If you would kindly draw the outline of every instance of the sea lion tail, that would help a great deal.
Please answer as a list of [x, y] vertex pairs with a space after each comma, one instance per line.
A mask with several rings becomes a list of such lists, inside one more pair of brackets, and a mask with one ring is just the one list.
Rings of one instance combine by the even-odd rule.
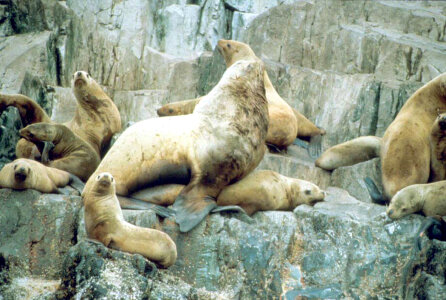
[[171, 217], [171, 216], [175, 215], [175, 211], [166, 207], [159, 205], [147, 202], [133, 198], [116, 195], [120, 203], [120, 205], [122, 209], [145, 210], [152, 210], [159, 216], [165, 218]]
[[80, 178], [75, 175], [70, 173], [69, 181], [69, 185], [75, 189], [76, 189], [81, 195], [84, 188], [85, 184]]
[[322, 135], [311, 136], [308, 148], [308, 154], [309, 154], [311, 158], [315, 159], [319, 157], [321, 155], [322, 151]]
[[373, 203], [384, 205], [387, 203], [386, 199], [385, 199], [374, 182], [370, 177], [365, 177], [364, 180], [365, 184]]
[[201, 222], [217, 205], [215, 199], [210, 196], [205, 196], [201, 198], [195, 197], [187, 197], [187, 194], [183, 195], [180, 194], [176, 199], [173, 208], [176, 214], [176, 223], [179, 224], [181, 232], [188, 232]]

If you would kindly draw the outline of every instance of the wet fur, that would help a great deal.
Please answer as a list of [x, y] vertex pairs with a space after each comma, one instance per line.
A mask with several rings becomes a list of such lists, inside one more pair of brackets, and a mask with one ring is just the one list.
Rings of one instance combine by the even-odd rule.
[[[86, 142], [77, 136], [68, 128], [64, 125], [47, 123], [34, 123], [20, 130], [20, 135], [24, 138], [37, 145], [41, 142], [53, 142], [54, 148], [49, 151], [49, 161], [45, 165], [55, 168], [67, 171], [77, 176], [84, 181], [86, 181], [99, 164], [100, 160], [99, 156], [95, 150]], [[39, 149], [42, 154], [42, 149]]]

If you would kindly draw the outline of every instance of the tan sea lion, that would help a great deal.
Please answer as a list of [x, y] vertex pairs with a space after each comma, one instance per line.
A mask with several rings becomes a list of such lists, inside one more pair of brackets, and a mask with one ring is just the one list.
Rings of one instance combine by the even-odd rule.
[[108, 247], [127, 252], [140, 254], [166, 268], [174, 264], [176, 260], [177, 254], [176, 245], [166, 233], [153, 229], [135, 226], [125, 221], [116, 195], [115, 182], [111, 174], [105, 172], [93, 177], [89, 180], [89, 184], [84, 190], [82, 194], [84, 204], [85, 216], [85, 226], [89, 238], [99, 241]]
[[[121, 130], [121, 121], [119, 112], [116, 106], [113, 102], [91, 76], [87, 72], [81, 71], [76, 71], [73, 76], [73, 92], [77, 100], [77, 105], [75, 114], [72, 120], [64, 124], [83, 140], [90, 144], [99, 156], [108, 145], [112, 136]], [[8, 106], [13, 106], [18, 107], [22, 120], [24, 126], [34, 123], [41, 122], [51, 123], [50, 119], [43, 109], [35, 102], [31, 99], [22, 95], [10, 95], [0, 94], [0, 112]], [[30, 143], [22, 140], [16, 148], [16, 153], [17, 157], [24, 155], [30, 155], [37, 152], [26, 147], [36, 147]]]
[[446, 113], [438, 115], [438, 116], [433, 125], [431, 131], [430, 139], [431, 159], [430, 181], [434, 182], [436, 181], [445, 180], [446, 164]]
[[[244, 177], [260, 163], [265, 151], [265, 141], [268, 128], [268, 109], [263, 82], [263, 62], [240, 60], [226, 70], [218, 84], [199, 103], [192, 114], [188, 115], [150, 119], [138, 122], [126, 129], [113, 145], [98, 167], [94, 175], [105, 171], [110, 172], [115, 178], [117, 195], [126, 196], [147, 186], [168, 183], [175, 183], [175, 177], [183, 177], [183, 182], [189, 182], [175, 201], [176, 219], [182, 232], [187, 232], [200, 222], [216, 205], [215, 199], [223, 187]], [[87, 181], [88, 186], [94, 176]]]
[[[265, 87], [269, 113], [269, 127], [266, 142], [280, 148], [284, 148], [293, 143], [296, 137], [301, 138], [308, 138], [325, 134], [325, 130], [318, 127], [296, 110], [291, 108], [279, 95], [273, 86], [265, 70], [264, 77]], [[248, 45], [240, 42], [229, 40], [220, 40], [218, 43], [218, 48], [222, 54], [228, 68], [237, 61], [243, 59], [249, 59], [260, 60]], [[168, 116], [190, 114], [201, 99], [201, 98], [188, 100], [167, 104], [157, 110], [158, 116]]]
[[379, 157], [381, 145], [381, 138], [373, 136], [362, 136], [346, 142], [339, 144], [328, 149], [314, 162], [316, 166], [330, 171], [343, 166], [348, 166], [374, 158]]
[[[252, 172], [242, 179], [224, 188], [217, 197], [217, 205], [224, 207], [236, 205], [242, 208], [247, 214], [251, 215], [258, 211], [279, 210], [289, 211], [301, 204], [313, 205], [318, 202], [323, 201], [325, 194], [318, 186], [310, 182], [284, 176], [276, 172], [268, 170], [258, 170]], [[132, 194], [131, 197], [160, 205], [172, 205], [184, 186], [179, 184], [167, 184], [146, 189]]]
[[413, 94], [403, 106], [395, 119], [386, 130], [382, 140], [380, 157], [381, 155], [382, 182], [384, 188], [383, 199], [391, 199], [397, 192], [405, 187], [415, 184], [422, 184], [428, 182], [430, 171], [430, 144], [429, 139], [432, 126], [437, 116], [437, 110], [443, 111], [446, 110], [446, 72], [431, 80]]
[[5, 165], [0, 171], [0, 188], [10, 188], [19, 190], [28, 189], [34, 189], [44, 193], [62, 193], [57, 189], [60, 187], [64, 187], [69, 184], [76, 188], [80, 192], [82, 192], [83, 184], [78, 178], [67, 172], [57, 169], [45, 166], [37, 161], [26, 159], [17, 159]]
[[[77, 176], [84, 181], [88, 180], [89, 176], [93, 173], [100, 162], [99, 154], [85, 141], [80, 138], [64, 125], [59, 124], [41, 123], [34, 123], [20, 130], [20, 136], [37, 145], [42, 142], [51, 142], [55, 147], [49, 151], [48, 155], [49, 162], [42, 162], [48, 166], [69, 172]], [[39, 152], [43, 153], [43, 149], [39, 149]]]
[[446, 216], [446, 180], [427, 184], [415, 184], [404, 188], [399, 191], [393, 196], [387, 209], [387, 215], [393, 219], [397, 219], [413, 213], [420, 212], [427, 216], [433, 216], [437, 215], [442, 216]]

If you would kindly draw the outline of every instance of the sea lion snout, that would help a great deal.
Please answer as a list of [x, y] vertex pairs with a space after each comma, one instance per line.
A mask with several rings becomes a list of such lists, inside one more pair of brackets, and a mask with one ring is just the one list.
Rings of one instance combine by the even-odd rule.
[[96, 177], [96, 181], [97, 181], [102, 185], [107, 186], [112, 184], [113, 182], [114, 184], [114, 180], [113, 175], [107, 172], [103, 172]]
[[392, 209], [388, 209], [387, 212], [388, 217], [392, 218], [392, 216], [394, 212], [394, 210]]
[[446, 128], [446, 116], [445, 116], [441, 118], [438, 124], [439, 124], [439, 126], [441, 130], [445, 130]]
[[74, 86], [78, 88], [83, 86], [83, 84], [87, 83], [90, 77], [90, 76], [87, 72], [83, 71], [76, 71], [73, 75], [74, 82]]
[[26, 180], [28, 173], [28, 169], [22, 166], [18, 167], [15, 170], [14, 176], [16, 181], [21, 181], [21, 182]]

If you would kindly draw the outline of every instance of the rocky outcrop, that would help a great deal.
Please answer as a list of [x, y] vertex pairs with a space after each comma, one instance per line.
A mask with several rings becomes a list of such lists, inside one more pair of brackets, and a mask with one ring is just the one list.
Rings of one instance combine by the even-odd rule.
[[[40, 103], [56, 122], [71, 120], [76, 104], [70, 88], [72, 74], [77, 70], [86, 70], [102, 85], [118, 106], [124, 124], [156, 116], [156, 109], [163, 104], [204, 95], [215, 85], [225, 70], [223, 58], [214, 48], [218, 38], [230, 38], [249, 43], [266, 65], [270, 78], [281, 96], [291, 105], [327, 131], [322, 143], [323, 149], [362, 135], [382, 135], [403, 104], [414, 91], [437, 75], [446, 71], [446, 6], [443, 2], [251, 0], [166, 1], [120, 0], [93, 1], [79, 0], [0, 1], [0, 92], [26, 94]], [[301, 206], [293, 212], [259, 212], [251, 219], [235, 214], [212, 215], [189, 234], [180, 234], [173, 219], [159, 220], [152, 211], [127, 211], [123, 214], [130, 223], [166, 231], [178, 245], [178, 261], [168, 270], [159, 269], [140, 256], [122, 253], [85, 240], [80, 196], [43, 195], [33, 191], [19, 192], [0, 190], [2, 209], [0, 215], [0, 295], [7, 299], [97, 298], [118, 299], [125, 297], [137, 299], [190, 299], [315, 298], [445, 298], [444, 271], [445, 242], [423, 240], [420, 253], [414, 247], [413, 241], [423, 216], [413, 215], [396, 222], [385, 218], [385, 208], [372, 204], [362, 179], [369, 175], [380, 185], [379, 159], [327, 172], [316, 167], [304, 148], [292, 145], [286, 152], [266, 154], [259, 168], [275, 170], [282, 174], [312, 181], [328, 191], [327, 201], [313, 207]], [[20, 121], [16, 109], [10, 108], [1, 117], [1, 163], [13, 158]]]

